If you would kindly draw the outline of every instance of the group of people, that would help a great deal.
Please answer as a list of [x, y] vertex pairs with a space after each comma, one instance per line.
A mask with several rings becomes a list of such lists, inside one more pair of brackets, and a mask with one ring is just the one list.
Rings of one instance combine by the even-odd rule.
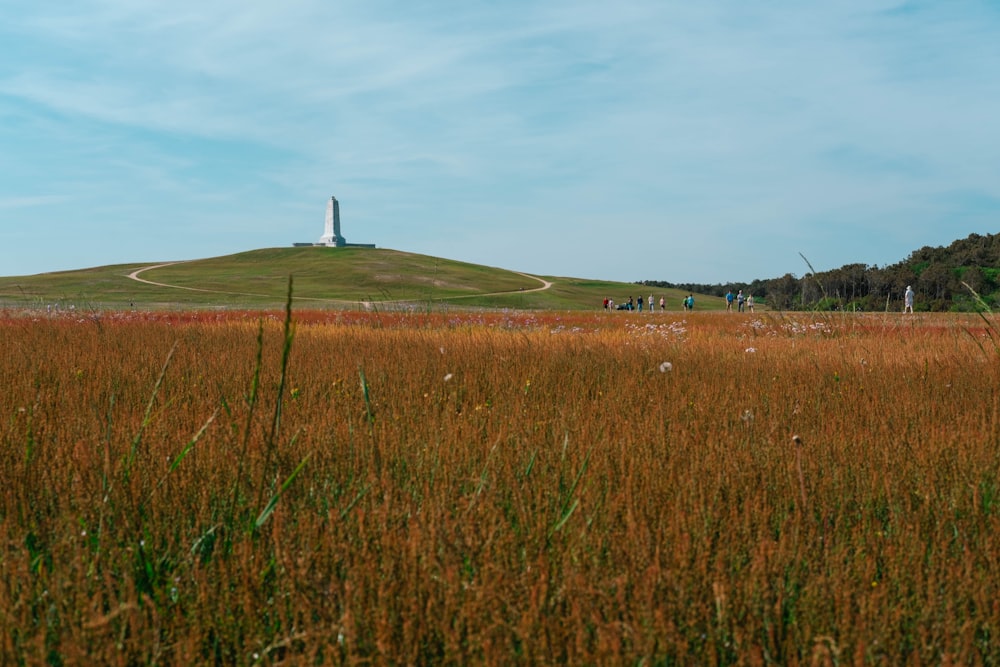
[[[646, 300], [641, 296], [634, 300], [631, 295], [625, 302], [618, 304], [611, 298], [605, 298], [602, 305], [606, 311], [610, 310], [643, 311], [644, 305], [648, 304], [648, 312], [654, 312], [656, 303], [651, 293]], [[726, 294], [727, 311], [732, 311], [734, 302], [739, 312], [744, 312], [745, 309], [754, 313], [754, 300], [752, 294], [744, 296], [743, 291], [739, 290], [735, 296], [731, 291]], [[693, 311], [695, 304], [694, 295], [690, 293], [682, 299], [683, 311]], [[658, 301], [660, 312], [666, 311], [666, 299], [661, 296]]]
[[[635, 310], [642, 312], [644, 308], [644, 303], [648, 305], [648, 312], [655, 312], [656, 301], [651, 293], [646, 300], [641, 296], [634, 300], [632, 296], [628, 297], [627, 301], [616, 305], [612, 298], [605, 298], [603, 302], [603, 306], [606, 311], [611, 310], [624, 310], [631, 311]], [[682, 306], [685, 311], [690, 311], [694, 309], [694, 296], [690, 294], [682, 300]], [[659, 310], [662, 312], [666, 310], [666, 299], [662, 296], [658, 299]]]
[[744, 312], [744, 308], [750, 312], [754, 312], [754, 301], [752, 293], [744, 296], [742, 289], [740, 289], [735, 296], [730, 289], [725, 296], [726, 300], [726, 311], [731, 312], [735, 301], [738, 312]]
[[[627, 301], [616, 306], [613, 298], [605, 298], [603, 304], [605, 310], [626, 310], [630, 311], [634, 310], [643, 311], [644, 303], [644, 299], [640, 296], [637, 300], [633, 300], [633, 296], [629, 296]], [[652, 294], [648, 296], [648, 312], [654, 312], [654, 298]], [[659, 307], [661, 311], [665, 311], [666, 305], [665, 298], [661, 296], [659, 300]]]

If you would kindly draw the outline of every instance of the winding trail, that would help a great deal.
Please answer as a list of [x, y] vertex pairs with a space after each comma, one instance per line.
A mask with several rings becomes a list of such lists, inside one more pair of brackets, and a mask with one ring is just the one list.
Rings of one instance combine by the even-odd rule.
[[[139, 276], [149, 270], [187, 263], [184, 261], [175, 261], [142, 267], [126, 275], [129, 279], [154, 286], [205, 293], [268, 298], [277, 298], [273, 295], [245, 292], [237, 292], [173, 285], [149, 280]], [[511, 272], [523, 277], [540, 282], [541, 286], [535, 288], [442, 297], [435, 299], [439, 301], [481, 297], [486, 296], [499, 296], [513, 294], [521, 294], [544, 291], [550, 289], [554, 283], [533, 275], [517, 272]], [[292, 299], [296, 300], [325, 302], [330, 303], [348, 303], [353, 304], [360, 303], [366, 306], [376, 303], [382, 304], [389, 303], [411, 303], [418, 300], [412, 299], [390, 299], [373, 302], [369, 300], [337, 299], [297, 296], [293, 295]]]

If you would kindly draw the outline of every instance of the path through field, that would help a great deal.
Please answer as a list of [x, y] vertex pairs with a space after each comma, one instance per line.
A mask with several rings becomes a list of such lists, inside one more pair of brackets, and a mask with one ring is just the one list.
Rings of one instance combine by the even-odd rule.
[[[144, 267], [136, 270], [126, 276], [131, 279], [143, 283], [155, 286], [207, 293], [222, 294], [236, 296], [271, 297], [274, 295], [244, 292], [236, 292], [181, 286], [157, 282], [141, 278], [140, 274], [149, 270], [180, 264], [185, 262], [179, 261], [158, 264]], [[513, 272], [526, 278], [540, 282], [541, 286], [535, 288], [445, 297], [441, 297], [437, 300], [454, 300], [487, 296], [497, 296], [516, 293], [527, 293], [543, 291], [551, 288], [553, 283], [533, 275], [517, 272]], [[335, 299], [312, 297], [293, 296], [292, 298], [297, 300], [314, 301], [333, 303], [359, 303], [356, 299]], [[412, 299], [404, 299], [396, 300], [389, 299], [377, 303], [402, 303], [414, 301]], [[360, 303], [364, 305], [371, 305], [371, 301], [362, 300]]]

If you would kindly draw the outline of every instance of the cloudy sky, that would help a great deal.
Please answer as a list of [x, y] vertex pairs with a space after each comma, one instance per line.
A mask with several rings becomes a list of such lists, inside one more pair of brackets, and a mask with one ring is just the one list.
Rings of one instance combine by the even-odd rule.
[[717, 283], [806, 273], [800, 252], [820, 271], [851, 263], [891, 265], [918, 248], [1000, 230], [1000, 8], [995, 0], [901, 1], [583, 0], [287, 0], [271, 3], [224, 0], [62, 0], [58, 2], [0, 1], [0, 275], [11, 276], [122, 263], [193, 259], [319, 239], [327, 199], [338, 197], [346, 240], [534, 273], [605, 279]]

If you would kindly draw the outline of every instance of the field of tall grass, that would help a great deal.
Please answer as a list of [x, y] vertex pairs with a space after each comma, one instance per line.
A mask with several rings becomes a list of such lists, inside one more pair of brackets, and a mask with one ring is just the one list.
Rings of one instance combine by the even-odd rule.
[[959, 316], [721, 314], [296, 312], [0, 315], [0, 476], [0, 664], [38, 664], [995, 664], [1000, 663], [1000, 356], [994, 320]]

